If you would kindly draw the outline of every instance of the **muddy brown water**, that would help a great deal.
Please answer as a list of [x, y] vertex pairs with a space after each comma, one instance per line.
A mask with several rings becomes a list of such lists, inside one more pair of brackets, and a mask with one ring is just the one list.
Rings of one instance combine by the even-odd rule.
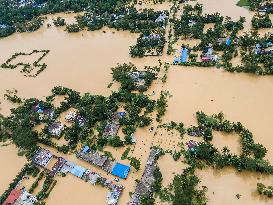
[[[25, 78], [19, 68], [12, 70], [0, 70], [0, 102], [0, 112], [6, 116], [10, 113], [9, 109], [15, 106], [2, 99], [6, 89], [18, 89], [19, 95], [26, 98], [35, 97], [42, 99], [49, 94], [52, 88], [59, 85], [64, 86], [83, 92], [89, 92], [96, 94], [109, 95], [112, 91], [106, 87], [111, 81], [111, 68], [118, 63], [132, 62], [139, 66], [150, 65], [157, 65], [158, 57], [152, 57], [140, 59], [132, 59], [129, 55], [129, 47], [135, 44], [138, 34], [122, 31], [117, 31], [105, 28], [99, 31], [91, 32], [84, 31], [76, 34], [69, 34], [53, 26], [48, 29], [43, 28], [33, 33], [16, 34], [0, 40], [0, 64], [16, 52], [30, 52], [34, 49], [49, 49], [50, 53], [42, 60], [49, 66], [36, 78]], [[273, 130], [271, 125], [273, 121], [273, 97], [272, 93], [273, 87], [273, 77], [267, 76], [257, 76], [246, 74], [234, 74], [215, 69], [187, 68], [171, 66], [168, 76], [167, 83], [163, 85], [159, 82], [154, 83], [148, 92], [156, 91], [155, 97], [158, 97], [161, 90], [169, 90], [173, 96], [169, 101], [167, 112], [163, 122], [173, 121], [182, 122], [187, 126], [196, 124], [195, 112], [201, 110], [208, 114], [212, 114], [223, 111], [228, 120], [242, 122], [249, 130], [253, 132], [255, 141], [264, 145], [268, 150], [267, 158], [273, 165], [273, 153], [272, 142]], [[239, 204], [271, 204], [272, 202], [259, 197], [255, 192], [256, 183], [261, 180], [270, 186], [273, 182], [272, 177], [249, 173], [238, 173], [233, 169], [229, 168], [218, 171], [210, 169], [198, 171], [202, 184], [209, 188], [208, 195], [210, 205]], [[106, 189], [88, 184], [68, 174], [66, 178], [57, 178], [58, 182], [46, 203], [51, 204], [82, 204], [86, 203], [100, 205], [105, 204]], [[129, 155], [140, 158], [142, 162], [140, 172], [131, 172], [128, 179], [120, 182], [126, 187], [119, 204], [125, 205], [129, 198], [129, 193], [135, 190], [135, 179], [140, 179], [148, 156], [150, 145], [159, 143], [165, 150], [174, 147], [179, 140], [177, 136], [172, 139], [164, 140], [164, 136], [156, 136], [147, 129], [137, 129], [136, 135], [138, 140]], [[17, 156], [17, 150], [14, 145], [0, 148], [0, 163], [6, 166], [0, 170], [0, 192], [4, 191], [21, 168], [26, 163], [25, 159]], [[234, 20], [238, 20], [240, 16], [245, 16], [249, 27], [252, 13], [243, 8], [235, 6], [236, 0], [227, 1], [223, 0], [198, 1], [204, 4], [204, 13], [219, 12], [223, 15], [230, 15]], [[158, 162], [164, 178], [163, 185], [165, 186], [170, 183], [175, 173], [179, 173], [185, 166], [180, 162], [174, 162], [170, 156], [165, 156]], [[214, 133], [215, 137], [213, 144], [220, 149], [224, 146], [229, 146], [233, 152], [239, 152], [238, 136], [227, 136], [220, 133]], [[113, 180], [113, 176], [109, 176], [102, 171], [78, 159], [73, 154], [64, 156], [68, 160], [95, 171]], [[124, 149], [117, 149], [107, 148], [119, 162]], [[69, 21], [73, 22], [73, 14], [60, 14]], [[172, 58], [164, 55], [161, 60], [171, 62]], [[235, 198], [237, 193], [242, 195], [240, 199]], [[191, 138], [186, 136], [185, 140]], [[123, 162], [128, 164], [127, 160]], [[156, 126], [155, 122], [152, 126]]]

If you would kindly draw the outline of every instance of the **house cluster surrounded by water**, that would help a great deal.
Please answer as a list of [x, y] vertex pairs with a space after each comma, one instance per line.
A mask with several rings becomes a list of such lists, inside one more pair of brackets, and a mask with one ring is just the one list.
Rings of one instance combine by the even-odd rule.
[[[83, 167], [77, 165], [61, 157], [58, 157], [52, 154], [49, 150], [41, 148], [36, 152], [36, 153], [32, 159], [32, 162], [40, 167], [44, 168], [48, 171], [50, 176], [53, 177], [59, 172], [65, 174], [70, 173], [75, 176], [83, 180], [88, 182], [93, 185], [98, 184], [100, 184], [108, 189], [109, 191], [106, 197], [106, 200], [107, 204], [112, 205], [117, 205], [119, 197], [124, 189], [125, 188], [121, 185], [114, 183], [114, 182], [103, 177], [99, 174], [95, 172], [89, 170]], [[53, 159], [51, 158], [56, 158], [57, 162], [54, 164], [52, 168], [48, 168], [49, 161]], [[20, 204], [15, 204], [18, 205], [22, 205]], [[24, 205], [26, 204], [21, 204]]]
[[146, 164], [144, 172], [140, 181], [137, 185], [134, 193], [132, 196], [131, 201], [127, 204], [130, 205], [138, 205], [142, 204], [140, 202], [142, 196], [148, 195], [148, 196], [152, 194], [152, 186], [155, 181], [154, 174], [154, 170], [156, 169], [157, 163], [157, 158], [160, 152], [160, 150], [156, 149], [152, 149], [150, 153], [149, 157]]
[[112, 160], [108, 157], [104, 155], [101, 155], [99, 152], [91, 150], [88, 146], [86, 146], [82, 148], [81, 151], [76, 154], [77, 157], [91, 164], [96, 166], [113, 175], [121, 178], [126, 179], [130, 171], [130, 166], [127, 166]]

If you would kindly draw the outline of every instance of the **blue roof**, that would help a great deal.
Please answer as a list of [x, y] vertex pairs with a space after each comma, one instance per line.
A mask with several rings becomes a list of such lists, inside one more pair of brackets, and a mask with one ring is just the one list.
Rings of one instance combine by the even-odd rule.
[[130, 171], [130, 166], [122, 165], [124, 164], [117, 163], [113, 168], [111, 174], [112, 174], [121, 178], [126, 179]]
[[85, 153], [89, 152], [90, 148], [88, 146], [84, 146], [82, 149], [82, 152]]
[[183, 48], [181, 52], [181, 56], [180, 61], [181, 63], [185, 63], [187, 61], [188, 53], [188, 49], [187, 48]]
[[80, 166], [76, 166], [70, 171], [71, 173], [72, 174], [80, 178], [82, 177], [86, 170], [86, 169]]
[[118, 112], [118, 113], [120, 117], [124, 117], [126, 114], [126, 112]]
[[229, 37], [226, 41], [226, 45], [229, 46], [231, 43], [232, 42], [230, 38]]

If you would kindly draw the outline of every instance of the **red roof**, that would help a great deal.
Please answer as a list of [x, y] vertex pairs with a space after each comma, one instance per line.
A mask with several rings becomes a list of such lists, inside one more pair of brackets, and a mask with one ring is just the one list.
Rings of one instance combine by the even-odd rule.
[[10, 194], [6, 200], [4, 201], [3, 205], [13, 205], [20, 196], [21, 196], [22, 192], [22, 191], [18, 189], [13, 189], [15, 190], [12, 190]]

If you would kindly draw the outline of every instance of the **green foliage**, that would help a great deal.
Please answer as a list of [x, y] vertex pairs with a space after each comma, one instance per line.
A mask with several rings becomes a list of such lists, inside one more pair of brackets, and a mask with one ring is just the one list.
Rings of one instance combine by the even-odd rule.
[[127, 147], [125, 151], [123, 153], [121, 157], [121, 160], [124, 160], [128, 158], [128, 155], [131, 149], [130, 147]]
[[17, 96], [18, 91], [16, 90], [8, 90], [7, 89], [6, 94], [4, 94], [5, 99], [13, 103], [22, 103], [22, 99], [21, 98]]
[[[142, 92], [147, 90], [151, 85], [153, 81], [157, 78], [157, 74], [154, 70], [158, 67], [145, 67], [145, 71], [138, 71], [136, 66], [130, 63], [129, 64], [125, 64], [119, 65], [113, 68], [112, 67], [113, 80], [119, 82], [121, 85], [121, 89], [123, 89], [129, 91], [138, 90]], [[142, 82], [143, 80], [143, 83], [139, 83]]]
[[141, 163], [139, 159], [138, 161], [138, 159], [134, 157], [130, 157], [130, 165], [132, 166], [138, 171], [140, 168]]
[[272, 27], [272, 23], [270, 18], [268, 14], [263, 15], [257, 14], [255, 14], [252, 19], [251, 21], [252, 25], [252, 26], [254, 29], [265, 28], [270, 28]]
[[29, 190], [29, 193], [34, 193], [32, 192], [36, 189], [34, 188], [37, 188], [39, 181], [43, 178], [45, 173], [44, 172], [43, 170], [42, 173], [41, 171], [38, 177], [31, 186]]
[[198, 185], [200, 182], [199, 178], [194, 174], [194, 169], [190, 168], [186, 168], [183, 173], [175, 176], [173, 182], [171, 186], [171, 190], [173, 193], [171, 199], [174, 205], [178, 205], [182, 204], [189, 205], [205, 205], [208, 201], [205, 194], [206, 194], [206, 189], [204, 186], [203, 189], [197, 189]]
[[236, 5], [242, 7], [248, 7], [250, 5], [250, 1], [248, 0], [239, 0]]
[[[273, 174], [273, 168], [268, 161], [264, 159], [266, 152], [266, 148], [260, 144], [255, 144], [252, 133], [248, 130], [240, 123], [232, 123], [224, 119], [223, 113], [221, 113], [210, 116], [205, 115], [203, 112], [197, 112], [197, 121], [199, 126], [203, 129], [208, 129], [232, 134], [237, 133], [240, 137], [241, 144], [242, 148], [242, 154], [239, 156], [230, 153], [230, 151], [225, 147], [222, 152], [216, 149], [212, 144], [207, 141], [199, 144], [194, 150], [188, 150], [185, 156], [189, 164], [193, 165], [197, 163], [196, 159], [204, 161], [207, 165], [212, 166], [219, 169], [228, 166], [233, 166], [239, 171], [245, 170], [270, 174]], [[212, 136], [210, 130], [209, 132], [209, 136]], [[204, 136], [205, 140], [207, 138], [205, 134]]]
[[161, 189], [162, 185], [162, 183], [163, 179], [162, 174], [158, 166], [157, 166], [154, 171], [153, 174], [155, 180], [153, 184], [152, 183], [153, 192], [155, 193], [159, 193]]
[[38, 198], [36, 199], [40, 201], [48, 197], [50, 192], [51, 192], [52, 188], [53, 185], [53, 188], [56, 184], [56, 180], [52, 180], [54, 179], [48, 175], [46, 175], [46, 178], [43, 184], [41, 191], [39, 191], [36, 197]]
[[114, 136], [108, 139], [108, 141], [109, 145], [113, 147], [120, 147], [124, 145], [123, 141], [121, 140], [119, 136]]
[[142, 197], [141, 195], [140, 201], [141, 205], [155, 205], [155, 199], [152, 197], [147, 195], [143, 195]]
[[70, 33], [73, 33], [81, 31], [81, 29], [78, 24], [68, 24], [67, 26], [66, 24], [66, 29], [65, 30]]
[[165, 114], [167, 110], [168, 105], [167, 102], [168, 102], [167, 99], [172, 96], [170, 94], [168, 91], [161, 91], [160, 98], [157, 100], [156, 105], [157, 113], [156, 118], [157, 122], [161, 122], [162, 118]]
[[53, 19], [53, 24], [57, 27], [65, 26], [66, 25], [65, 21], [66, 20], [60, 17], [57, 17], [57, 19]]
[[271, 186], [266, 187], [265, 185], [261, 183], [257, 183], [257, 191], [260, 195], [264, 195], [268, 197], [269, 198], [271, 198], [273, 195], [273, 187]]

